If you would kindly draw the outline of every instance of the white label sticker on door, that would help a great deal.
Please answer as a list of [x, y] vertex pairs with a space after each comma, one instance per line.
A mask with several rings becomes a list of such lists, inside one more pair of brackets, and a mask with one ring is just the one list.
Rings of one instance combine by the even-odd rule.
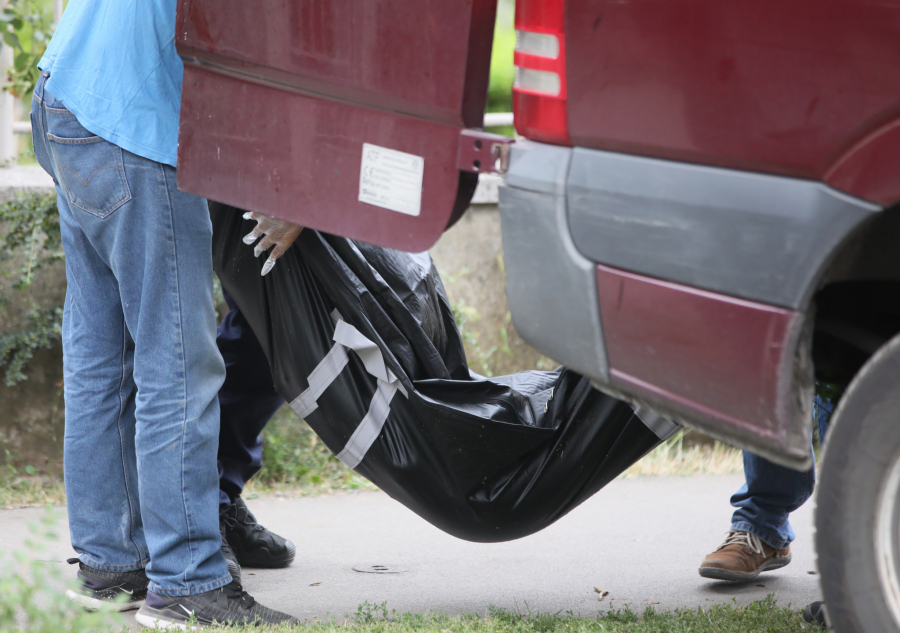
[[359, 201], [416, 217], [420, 214], [424, 165], [424, 158], [414, 155], [370, 144], [364, 143], [360, 176]]

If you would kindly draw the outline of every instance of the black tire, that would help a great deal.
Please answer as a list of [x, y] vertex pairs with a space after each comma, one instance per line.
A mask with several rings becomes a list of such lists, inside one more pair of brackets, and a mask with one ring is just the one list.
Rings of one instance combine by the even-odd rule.
[[842, 633], [887, 633], [900, 631], [900, 479], [900, 335], [882, 347], [861, 369], [848, 388], [834, 414], [822, 463], [815, 516], [816, 546], [822, 591], [833, 630]]

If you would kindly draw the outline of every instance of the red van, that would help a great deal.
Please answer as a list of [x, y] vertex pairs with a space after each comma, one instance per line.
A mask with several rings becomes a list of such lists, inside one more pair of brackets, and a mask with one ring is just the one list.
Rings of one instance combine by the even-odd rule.
[[791, 467], [808, 468], [814, 379], [849, 385], [834, 415], [819, 488], [816, 534], [823, 591], [837, 631], [900, 631], [900, 111], [900, 0], [517, 0], [514, 106], [517, 143], [482, 132], [496, 0], [260, 0], [253, 2], [179, 0], [178, 46], [185, 63], [178, 185], [192, 193], [289, 219], [310, 227], [396, 248], [424, 251], [465, 211], [481, 171], [506, 171], [500, 203], [509, 304], [517, 331], [538, 350], [591, 377], [597, 387]]

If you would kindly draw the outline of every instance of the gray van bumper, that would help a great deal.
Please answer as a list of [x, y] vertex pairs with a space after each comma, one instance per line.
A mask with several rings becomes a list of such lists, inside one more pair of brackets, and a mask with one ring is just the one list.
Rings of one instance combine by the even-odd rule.
[[602, 382], [608, 381], [608, 366], [600, 320], [595, 264], [577, 251], [568, 227], [566, 200], [566, 185], [572, 149], [523, 141], [514, 146], [506, 186], [500, 187], [500, 206], [508, 303], [514, 325], [519, 334], [534, 348], [580, 373]]
[[[843, 241], [881, 209], [816, 182], [524, 141], [513, 146], [506, 185], [499, 192], [508, 299], [513, 322], [522, 337], [539, 351], [588, 376], [604, 391], [651, 407], [662, 414], [795, 468], [808, 466], [812, 377], [808, 336], [800, 337], [812, 296], [826, 266]], [[650, 316], [656, 330], [643, 339], [634, 332], [608, 331], [615, 319], [603, 325], [601, 315], [613, 308], [619, 323], [631, 313], [621, 312], [614, 293], [598, 296], [598, 263], [613, 272], [676, 285], [687, 294], [710, 291], [709, 301], [735, 304], [747, 312], [787, 309], [798, 329], [775, 351], [772, 340], [750, 338], [734, 321], [706, 340], [703, 314], [693, 315], [689, 331], [675, 331], [660, 304], [658, 314], [648, 303], [639, 317]], [[711, 346], [726, 355], [749, 350], [757, 356], [778, 353], [778, 375], [747, 372], [734, 376], [695, 364]], [[737, 392], [752, 406], [760, 384], [773, 384], [778, 383], [777, 392], [766, 392], [766, 407], [734, 417], [734, 407], [715, 408], [716, 394]], [[692, 377], [669, 374], [659, 378], [659, 367], [680, 366]], [[634, 381], [652, 389], [632, 393]], [[666, 341], [660, 349], [652, 341]], [[667, 344], [676, 339], [681, 347]]]

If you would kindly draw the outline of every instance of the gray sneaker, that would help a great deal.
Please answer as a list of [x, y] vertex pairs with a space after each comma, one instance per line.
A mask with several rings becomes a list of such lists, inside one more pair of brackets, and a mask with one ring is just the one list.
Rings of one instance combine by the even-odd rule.
[[299, 624], [299, 620], [288, 615], [265, 607], [257, 603], [250, 595], [243, 591], [239, 583], [234, 581], [222, 588], [192, 596], [160, 596], [152, 592], [148, 592], [145, 602], [136, 615], [136, 620], [142, 627], [165, 629], [186, 629], [212, 625], [239, 626], [251, 624], [273, 624], [284, 623]]

